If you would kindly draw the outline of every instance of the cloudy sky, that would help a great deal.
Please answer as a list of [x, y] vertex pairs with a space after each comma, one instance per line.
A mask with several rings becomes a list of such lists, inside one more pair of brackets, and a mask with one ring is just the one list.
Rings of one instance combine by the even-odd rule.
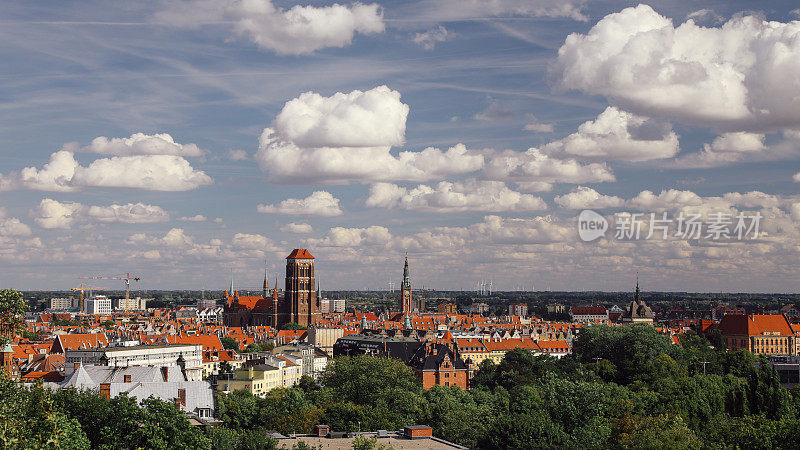
[[[662, 1], [649, 5], [614, 1], [548, 0], [427, 0], [337, 4], [319, 1], [211, 0], [116, 2], [5, 2], [0, 20], [0, 286], [24, 289], [69, 289], [83, 276], [132, 273], [143, 278], [138, 288], [223, 289], [232, 275], [238, 287], [258, 287], [265, 263], [279, 277], [290, 249], [305, 246], [316, 256], [322, 289], [384, 289], [401, 278], [403, 255], [408, 251], [414, 285], [442, 289], [474, 289], [476, 280], [492, 280], [494, 289], [629, 290], [638, 271], [645, 290], [800, 292], [800, 12], [796, 2]], [[669, 231], [667, 238], [616, 239], [613, 218], [624, 212], [677, 216], [682, 213], [761, 215], [757, 239], [686, 238]], [[579, 239], [577, 215], [590, 208], [613, 220], [605, 236], [589, 243]], [[117, 289], [122, 283], [102, 281], [96, 285]]]

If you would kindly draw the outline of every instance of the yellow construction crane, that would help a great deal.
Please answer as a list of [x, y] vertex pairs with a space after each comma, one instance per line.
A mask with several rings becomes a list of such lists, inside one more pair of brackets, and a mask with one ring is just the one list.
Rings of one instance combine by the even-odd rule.
[[83, 305], [85, 296], [84, 292], [88, 290], [91, 294], [91, 290], [96, 289], [101, 289], [101, 287], [95, 286], [85, 286], [84, 283], [80, 283], [80, 286], [78, 287], [71, 288], [72, 291], [80, 291], [79, 312], [83, 313]]
[[123, 275], [113, 276], [99, 276], [79, 277], [85, 279], [102, 279], [117, 280], [121, 280], [125, 282], [125, 312], [128, 313], [128, 306], [130, 295], [130, 281], [140, 281], [142, 277], [137, 277], [133, 276], [129, 273]]

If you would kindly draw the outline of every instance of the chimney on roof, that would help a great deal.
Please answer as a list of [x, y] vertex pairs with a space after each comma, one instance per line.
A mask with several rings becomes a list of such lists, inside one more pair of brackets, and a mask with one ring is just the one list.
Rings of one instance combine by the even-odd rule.
[[164, 383], [169, 381], [168, 368], [169, 367], [163, 366], [161, 367], [161, 371]]

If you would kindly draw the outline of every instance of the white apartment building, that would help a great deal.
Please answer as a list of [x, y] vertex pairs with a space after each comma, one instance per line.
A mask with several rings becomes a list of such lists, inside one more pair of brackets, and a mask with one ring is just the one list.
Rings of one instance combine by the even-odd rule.
[[84, 305], [83, 314], [89, 314], [95, 315], [112, 314], [112, 301], [106, 297], [102, 296], [97, 296], [97, 297], [86, 299], [84, 301]]
[[346, 304], [344, 299], [332, 299], [334, 300], [330, 300], [331, 304], [331, 308], [333, 313], [344, 313], [345, 311]]
[[203, 368], [203, 356], [202, 345], [184, 344], [160, 344], [158, 345], [143, 345], [112, 347], [89, 349], [67, 350], [65, 354], [65, 366], [67, 374], [75, 370], [79, 364], [115, 367], [146, 366], [178, 367], [185, 372], [185, 376], [188, 381], [202, 380]]

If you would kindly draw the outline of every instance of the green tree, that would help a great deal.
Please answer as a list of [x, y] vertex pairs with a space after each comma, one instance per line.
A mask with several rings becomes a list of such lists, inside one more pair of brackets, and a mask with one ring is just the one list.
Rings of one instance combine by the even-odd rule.
[[630, 416], [626, 415], [616, 421], [611, 441], [616, 448], [627, 449], [663, 449], [667, 450], [678, 449], [690, 449], [700, 447], [700, 441], [692, 430], [687, 427], [680, 415], [640, 416]]
[[280, 327], [283, 330], [305, 330], [308, 328], [293, 322], [289, 322], [284, 324]]
[[228, 336], [225, 336], [220, 339], [221, 344], [222, 344], [224, 349], [234, 350], [238, 352], [239, 350], [239, 344], [232, 338]]
[[262, 348], [259, 344], [255, 343], [251, 343], [245, 348], [244, 353], [255, 353], [263, 351]]
[[15, 290], [9, 289], [0, 290], [0, 346], [5, 345], [10, 339], [20, 328], [24, 320], [24, 315], [28, 308], [24, 301], [21, 293]]
[[618, 372], [617, 381], [626, 384], [636, 380], [649, 378], [654, 376], [652, 363], [661, 353], [674, 357], [679, 353], [680, 349], [675, 346], [667, 335], [659, 332], [651, 326], [644, 324], [639, 324], [619, 327], [613, 327], [602, 325], [589, 326], [582, 329], [578, 337], [573, 344], [573, 353], [578, 360], [585, 364], [592, 363], [599, 360], [606, 360], [612, 363]]
[[235, 430], [241, 430], [250, 429], [256, 426], [260, 407], [260, 399], [243, 390], [238, 390], [227, 394], [223, 393], [219, 393], [217, 398], [218, 416], [226, 425], [226, 426]]
[[434, 435], [451, 441], [469, 448], [475, 448], [480, 440], [485, 436], [490, 421], [488, 419], [495, 415], [493, 394], [484, 390], [479, 390], [471, 392], [455, 387], [434, 386], [423, 395], [428, 403], [429, 415], [424, 422], [433, 427]]
[[337, 400], [345, 402], [349, 401], [359, 405], [371, 405], [381, 398], [386, 398], [389, 394], [398, 392], [421, 393], [421, 383], [415, 376], [410, 367], [394, 359], [368, 356], [359, 356], [349, 357], [345, 356], [337, 358], [329, 364], [319, 378], [319, 383], [329, 389]]

